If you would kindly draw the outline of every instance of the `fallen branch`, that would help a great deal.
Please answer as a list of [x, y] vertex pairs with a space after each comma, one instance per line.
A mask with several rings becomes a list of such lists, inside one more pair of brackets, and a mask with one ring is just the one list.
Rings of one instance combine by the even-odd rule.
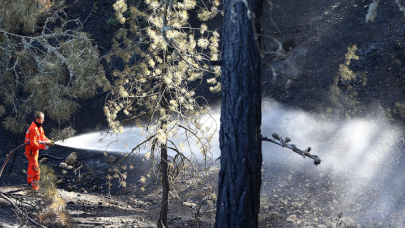
[[302, 150], [298, 148], [293, 144], [289, 144], [289, 143], [291, 140], [291, 139], [287, 137], [288, 138], [283, 139], [278, 136], [278, 134], [274, 133], [273, 132], [272, 137], [275, 139], [271, 139], [266, 137], [262, 137], [262, 141], [267, 141], [278, 145], [292, 150], [298, 154], [304, 157], [308, 157], [314, 160], [314, 164], [317, 165], [321, 163], [321, 159], [316, 155], [314, 155], [310, 154], [311, 148], [312, 147], [308, 147], [306, 150]]
[[89, 224], [100, 225], [112, 225], [112, 223], [99, 222], [93, 221], [95, 222], [92, 222], [88, 221], [90, 222], [84, 221], [75, 221], [76, 223], [80, 224], [84, 224], [91, 225]]
[[34, 220], [31, 218], [25, 213], [16, 205], [7, 197], [2, 193], [0, 191], [0, 196], [5, 199], [11, 204], [12, 204], [17, 211], [23, 215], [32, 223], [36, 226], [43, 228], [46, 228], [46, 226], [44, 226], [38, 223]]
[[[89, 165], [86, 163], [82, 161], [77, 161], [77, 160], [75, 161], [81, 164], [81, 167], [77, 168], [80, 169], [81, 168], [83, 164], [90, 170], [93, 175], [94, 179], [98, 180], [97, 179], [97, 176], [96, 175]], [[76, 169], [74, 172], [75, 172], [78, 170]]]

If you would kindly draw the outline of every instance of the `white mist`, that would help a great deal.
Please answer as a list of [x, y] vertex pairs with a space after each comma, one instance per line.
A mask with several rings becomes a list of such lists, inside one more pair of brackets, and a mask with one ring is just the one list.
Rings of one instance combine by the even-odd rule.
[[[381, 221], [394, 212], [402, 216], [404, 211], [400, 211], [396, 206], [399, 197], [404, 193], [405, 167], [398, 165], [402, 156], [402, 152], [397, 145], [403, 140], [403, 130], [392, 126], [384, 119], [383, 114], [367, 118], [354, 118], [350, 120], [332, 120], [317, 114], [309, 114], [303, 111], [285, 108], [270, 99], [265, 99], [262, 108], [262, 135], [270, 138], [272, 133], [277, 133], [282, 137], [289, 137], [298, 148], [303, 149], [310, 146], [313, 154], [318, 155], [323, 161], [316, 167], [311, 159], [303, 158], [289, 150], [267, 142], [263, 142], [263, 192], [270, 195], [274, 193], [287, 196], [294, 197], [291, 193], [278, 192], [277, 186], [282, 185], [286, 186], [291, 182], [299, 183], [310, 180], [308, 185], [292, 186], [294, 193], [299, 192], [303, 198], [314, 198], [319, 197], [312, 193], [314, 186], [328, 185], [328, 191], [334, 194], [334, 199], [324, 199], [327, 203], [317, 207], [326, 207], [331, 217], [341, 212], [356, 219], [361, 220], [353, 205], [373, 205], [369, 208], [357, 209], [363, 211], [361, 215], [365, 215]], [[145, 139], [137, 128], [126, 128], [123, 134], [111, 134], [107, 135], [103, 132], [90, 133], [73, 137], [57, 144], [70, 147], [88, 150], [97, 150], [111, 152], [128, 152]], [[212, 143], [212, 152], [214, 159], [220, 155], [218, 135], [218, 131]], [[216, 120], [219, 129], [219, 108], [216, 108], [213, 115]], [[403, 217], [398, 216], [397, 221], [402, 221]], [[367, 202], [371, 199], [375, 202]]]

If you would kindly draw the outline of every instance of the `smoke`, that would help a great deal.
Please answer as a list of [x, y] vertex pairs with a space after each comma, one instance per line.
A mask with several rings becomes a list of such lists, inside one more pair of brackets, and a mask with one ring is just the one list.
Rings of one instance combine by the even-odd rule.
[[[318, 114], [312, 114], [299, 110], [286, 108], [269, 99], [265, 99], [262, 106], [262, 135], [268, 137], [273, 133], [277, 133], [282, 137], [289, 137], [296, 146], [301, 149], [312, 148], [311, 153], [319, 156], [323, 162], [316, 167], [311, 159], [302, 157], [288, 149], [264, 141], [262, 146], [263, 156], [263, 179], [262, 192], [267, 195], [276, 194], [282, 195], [286, 198], [301, 200], [304, 204], [306, 199], [316, 203], [323, 210], [319, 215], [332, 217], [340, 212], [357, 219], [357, 221], [363, 222], [370, 218], [385, 222], [396, 212], [396, 221], [403, 222], [399, 215], [405, 211], [400, 204], [405, 198], [404, 193], [405, 169], [400, 162], [403, 157], [400, 144], [404, 142], [402, 129], [391, 125], [386, 121], [382, 112], [366, 118], [356, 118], [340, 120], [334, 120]], [[106, 150], [110, 152], [128, 152], [135, 146], [146, 139], [137, 128], [126, 128], [123, 134], [91, 133], [73, 137], [63, 142], [56, 142], [60, 145], [90, 150]], [[220, 155], [218, 135], [217, 131], [212, 144], [212, 152], [214, 159]], [[219, 117], [220, 110], [217, 106], [211, 113], [219, 127], [220, 122]], [[191, 144], [192, 150], [197, 151], [196, 144]]]
[[[405, 199], [404, 194], [405, 167], [401, 166], [402, 154], [403, 132], [401, 128], [393, 126], [385, 120], [383, 111], [378, 111], [371, 117], [334, 120], [318, 114], [310, 114], [303, 111], [285, 108], [269, 99], [264, 101], [262, 108], [262, 135], [270, 137], [272, 133], [277, 133], [283, 137], [289, 137], [298, 148], [304, 149], [310, 146], [312, 149], [311, 153], [319, 156], [322, 160], [321, 165], [315, 166], [310, 159], [301, 157], [289, 150], [264, 141], [262, 146], [264, 163], [263, 182], [263, 193], [268, 194], [281, 193], [286, 198], [299, 200], [306, 199], [317, 205], [323, 216], [334, 218], [340, 212], [355, 219], [363, 225], [370, 226], [370, 221], [373, 220], [396, 227], [402, 227], [401, 223], [404, 210], [401, 205]], [[314, 208], [309, 203], [308, 208]]]
[[[262, 128], [262, 136], [269, 136], [273, 133], [277, 133], [282, 136], [291, 138], [293, 143], [301, 149], [304, 149], [309, 146], [312, 148], [312, 153], [320, 156], [322, 160], [322, 164], [317, 167], [312, 167], [318, 172], [326, 172], [337, 175], [349, 176], [359, 183], [360, 182], [366, 184], [377, 175], [381, 178], [389, 176], [389, 171], [398, 160], [400, 154], [397, 145], [403, 139], [402, 130], [389, 124], [382, 115], [366, 118], [360, 118], [345, 120], [332, 120], [320, 115], [312, 115], [299, 110], [290, 110], [283, 107], [270, 100], [266, 100], [263, 105]], [[304, 160], [301, 157], [287, 151], [283, 148], [263, 142], [263, 156], [265, 162], [280, 162], [296, 166], [307, 166], [310, 161]]]

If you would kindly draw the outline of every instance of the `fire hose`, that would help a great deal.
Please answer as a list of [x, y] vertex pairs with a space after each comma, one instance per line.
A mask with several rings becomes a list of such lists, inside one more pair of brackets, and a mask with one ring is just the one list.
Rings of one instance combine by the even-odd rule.
[[[1, 176], [6, 164], [7, 164], [7, 163], [12, 156], [13, 155], [22, 147], [31, 144], [28, 142], [23, 144], [22, 144], [17, 147], [12, 151], [10, 153], [7, 157], [2, 166], [0, 170], [0, 178], [1, 180]], [[47, 143], [42, 141], [38, 141], [38, 143], [43, 144], [47, 144]], [[49, 144], [48, 145], [52, 146], [54, 145], [53, 141]]]
[[[17, 206], [7, 197], [1, 192], [0, 193], [0, 197], [4, 198], [5, 199], [16, 208], [16, 210], [22, 214], [25, 214], [28, 220], [35, 225], [40, 227], [42, 228], [46, 228], [46, 226], [44, 226], [38, 223], [27, 215]], [[28, 142], [23, 144], [22, 144], [17, 147], [12, 151], [10, 153], [7, 157], [2, 166], [0, 170], [0, 179], [5, 166], [11, 157], [22, 147], [31, 144]], [[54, 144], [52, 140], [51, 143], [44, 142], [42, 141], [38, 141], [38, 143], [42, 144], [46, 144], [50, 146], [53, 146]]]

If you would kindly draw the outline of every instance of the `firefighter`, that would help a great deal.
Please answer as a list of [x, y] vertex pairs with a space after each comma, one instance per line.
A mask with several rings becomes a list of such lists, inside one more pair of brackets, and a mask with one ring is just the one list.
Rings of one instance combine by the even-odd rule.
[[39, 186], [40, 172], [38, 160], [39, 153], [39, 149], [48, 149], [49, 145], [53, 144], [53, 141], [49, 139], [45, 136], [44, 131], [42, 125], [44, 121], [44, 113], [40, 112], [41, 111], [36, 111], [34, 115], [35, 121], [34, 120], [26, 133], [25, 143], [29, 142], [29, 145], [26, 145], [25, 150], [25, 154], [28, 159], [29, 163], [27, 171], [28, 188], [32, 188], [34, 190], [38, 190]]

